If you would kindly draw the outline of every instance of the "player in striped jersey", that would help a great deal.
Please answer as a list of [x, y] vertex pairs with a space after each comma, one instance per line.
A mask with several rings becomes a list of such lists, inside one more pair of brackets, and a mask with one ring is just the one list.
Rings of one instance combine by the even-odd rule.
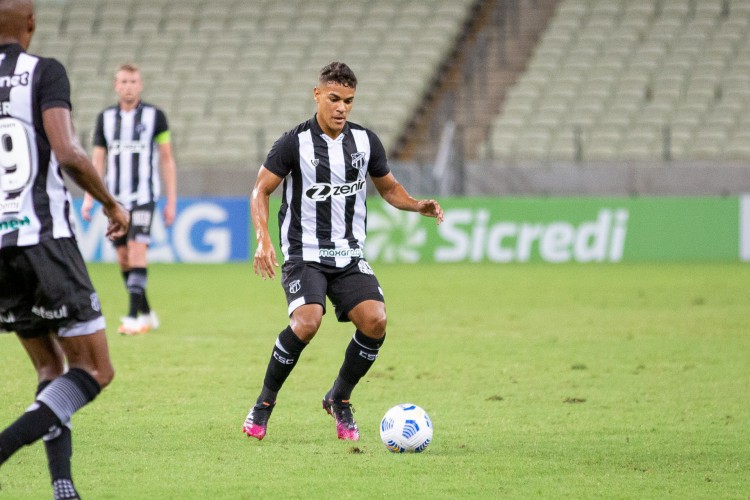
[[32, 0], [0, 0], [0, 331], [15, 331], [37, 372], [38, 382], [36, 399], [17, 420], [0, 433], [0, 466], [25, 445], [44, 439], [55, 499], [79, 498], [71, 477], [71, 440], [70, 421], [73, 413], [96, 397], [114, 376], [105, 334], [105, 321], [74, 236], [73, 222], [70, 217], [71, 199], [63, 181], [62, 169], [100, 202], [109, 221], [108, 236], [119, 237], [127, 231], [128, 214], [109, 193], [77, 140], [71, 119], [70, 86], [65, 69], [58, 61], [25, 53], [35, 28]]
[[353, 104], [357, 83], [355, 75], [345, 63], [333, 62], [321, 70], [313, 95], [317, 108], [316, 115], [285, 134], [274, 144], [258, 174], [251, 198], [251, 209], [257, 244], [253, 265], [256, 273], [265, 279], [275, 277], [278, 262], [268, 229], [269, 197], [283, 181], [282, 203], [278, 216], [283, 257], [282, 282], [287, 298], [290, 323], [277, 337], [266, 372], [261, 392], [246, 419], [242, 430], [249, 436], [262, 440], [279, 391], [295, 365], [301, 353], [319, 330], [325, 310], [327, 296], [334, 306], [337, 319], [343, 322], [351, 321], [357, 329], [346, 350], [338, 376], [322, 401], [323, 408], [335, 419], [338, 439], [359, 440], [359, 431], [353, 418], [350, 399], [353, 389], [375, 361], [386, 334], [386, 318], [384, 298], [377, 279], [363, 255], [366, 232], [366, 175], [370, 176], [377, 191], [391, 206], [442, 220], [443, 213], [438, 201], [413, 199], [390, 171], [382, 143], [373, 132], [347, 120]]
[[[103, 111], [98, 115], [94, 137], [93, 162], [100, 174], [104, 175], [110, 192], [131, 212], [131, 226], [128, 235], [114, 242], [120, 267], [129, 295], [129, 310], [118, 329], [120, 333], [128, 335], [141, 334], [158, 327], [158, 319], [155, 312], [151, 310], [146, 293], [147, 283], [147, 253], [154, 210], [162, 189], [157, 169], [160, 165], [166, 192], [166, 201], [164, 209], [164, 220], [167, 226], [174, 222], [176, 207], [176, 170], [172, 152], [169, 127], [164, 112], [156, 106], [141, 101], [143, 83], [139, 67], [134, 64], [122, 64], [115, 73], [114, 87], [119, 102]], [[82, 217], [89, 221], [94, 199], [86, 195], [82, 207]]]

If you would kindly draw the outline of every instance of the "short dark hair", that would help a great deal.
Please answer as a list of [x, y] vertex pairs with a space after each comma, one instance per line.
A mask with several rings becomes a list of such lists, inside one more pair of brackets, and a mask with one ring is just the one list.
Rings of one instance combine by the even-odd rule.
[[320, 69], [319, 78], [319, 83], [322, 85], [329, 83], [333, 83], [356, 89], [357, 83], [357, 79], [353, 71], [345, 63], [339, 62], [332, 62]]

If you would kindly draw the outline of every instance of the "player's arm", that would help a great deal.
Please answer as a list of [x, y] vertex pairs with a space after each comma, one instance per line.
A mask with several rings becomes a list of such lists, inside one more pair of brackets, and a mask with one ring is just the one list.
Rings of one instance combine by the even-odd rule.
[[283, 179], [270, 171], [265, 166], [261, 166], [251, 196], [251, 215], [256, 237], [256, 249], [253, 261], [253, 268], [255, 273], [264, 279], [269, 278], [273, 279], [276, 273], [275, 268], [278, 264], [273, 243], [268, 230], [269, 202], [270, 196], [280, 184]]
[[174, 221], [176, 214], [176, 201], [177, 197], [176, 178], [176, 166], [172, 150], [171, 142], [160, 142], [157, 137], [158, 148], [159, 146], [161, 173], [165, 188], [166, 194], [166, 202], [164, 210], [164, 219], [167, 226], [171, 225]]
[[[107, 149], [102, 146], [94, 146], [91, 159], [93, 165], [100, 178], [104, 177], [106, 161]], [[81, 214], [84, 220], [91, 221], [91, 210], [93, 207], [94, 199], [90, 193], [87, 190], [84, 194], [83, 202], [81, 208]]]
[[105, 214], [109, 220], [107, 235], [112, 238], [122, 236], [127, 230], [129, 222], [129, 214], [121, 207], [107, 190], [101, 178], [76, 137], [69, 109], [62, 107], [51, 107], [43, 111], [42, 118], [44, 128], [50, 143], [51, 148], [61, 166], [79, 186], [101, 203]]
[[439, 225], [443, 220], [443, 210], [437, 201], [433, 199], [421, 200], [417, 200], [410, 196], [406, 190], [395, 178], [392, 173], [388, 173], [380, 177], [371, 177], [376, 188], [381, 196], [390, 204], [396, 208], [407, 211], [417, 212], [424, 216], [435, 217]]

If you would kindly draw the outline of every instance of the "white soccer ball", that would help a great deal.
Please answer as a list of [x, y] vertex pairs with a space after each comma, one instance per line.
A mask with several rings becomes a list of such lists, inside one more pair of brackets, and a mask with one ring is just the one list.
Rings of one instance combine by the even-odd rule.
[[433, 434], [433, 428], [431, 420], [425, 410], [418, 406], [410, 403], [405, 403], [396, 406], [388, 410], [380, 422], [380, 435], [383, 442], [388, 449], [394, 453], [413, 452], [417, 453], [425, 450], [431, 441]]

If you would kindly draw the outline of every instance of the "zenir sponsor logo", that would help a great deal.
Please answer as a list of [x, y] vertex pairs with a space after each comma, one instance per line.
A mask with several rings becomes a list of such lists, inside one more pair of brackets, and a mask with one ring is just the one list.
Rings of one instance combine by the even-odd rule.
[[360, 179], [350, 183], [332, 185], [328, 183], [317, 183], [308, 188], [305, 194], [308, 198], [315, 202], [324, 201], [331, 197], [345, 196], [349, 196], [363, 190], [365, 187], [366, 183], [364, 179]]

